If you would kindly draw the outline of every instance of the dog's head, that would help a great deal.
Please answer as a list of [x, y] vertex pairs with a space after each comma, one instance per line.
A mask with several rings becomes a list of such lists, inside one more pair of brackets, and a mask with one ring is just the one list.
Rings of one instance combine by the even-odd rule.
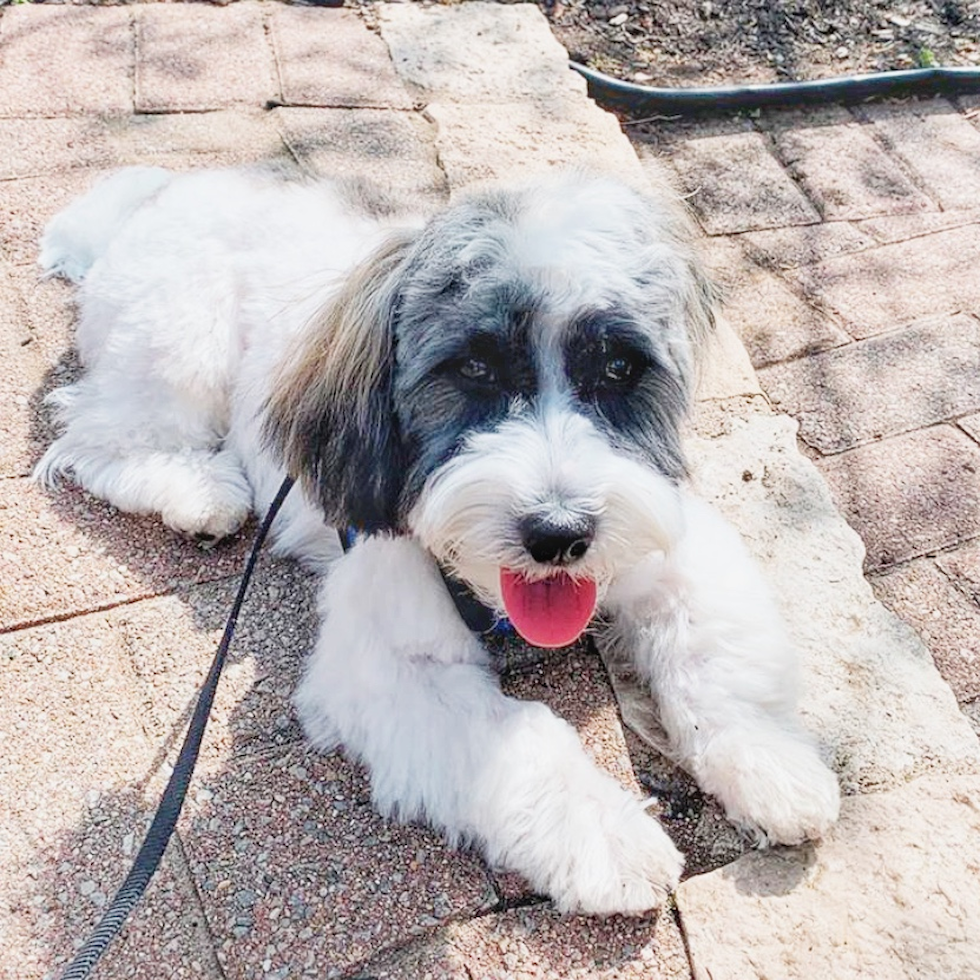
[[526, 638], [541, 645], [562, 645], [582, 629], [615, 572], [668, 545], [677, 528], [675, 487], [685, 470], [678, 432], [694, 383], [697, 351], [711, 324], [711, 294], [686, 241], [683, 215], [610, 180], [566, 175], [513, 191], [481, 192], [449, 208], [418, 233], [393, 240], [355, 271], [286, 363], [268, 406], [267, 434], [291, 473], [300, 477], [333, 524], [415, 535], [439, 561], [498, 609], [505, 608]]

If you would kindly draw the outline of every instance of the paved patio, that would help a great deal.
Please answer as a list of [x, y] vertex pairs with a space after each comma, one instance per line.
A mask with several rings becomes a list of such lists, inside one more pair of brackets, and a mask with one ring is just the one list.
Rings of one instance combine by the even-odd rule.
[[[69, 289], [35, 277], [36, 242], [45, 221], [105, 169], [136, 162], [186, 168], [286, 157], [317, 173], [375, 177], [405, 202], [431, 208], [471, 182], [580, 162], [689, 194], [709, 261], [727, 290], [726, 313], [691, 428], [691, 453], [700, 490], [732, 518], [767, 569], [805, 662], [805, 711], [847, 793], [840, 826], [822, 846], [747, 854], [718, 814], [623, 725], [609, 676], [590, 649], [547, 659], [507, 680], [515, 694], [544, 699], [576, 724], [592, 754], [628, 786], [658, 774], [681, 788], [663, 818], [691, 859], [675, 905], [652, 920], [560, 918], [518, 879], [447, 848], [430, 831], [387, 824], [372, 813], [364, 774], [340, 756], [319, 757], [305, 748], [287, 700], [314, 627], [314, 582], [287, 563], [265, 560], [245, 613], [186, 810], [157, 880], [99, 969], [99, 977], [312, 977], [841, 978], [971, 977], [980, 957], [980, 748], [966, 716], [980, 726], [980, 207], [980, 119], [970, 99], [768, 114], [755, 119], [668, 121], [625, 127], [591, 103], [536, 7], [381, 5], [368, 26], [355, 12], [247, 0], [229, 5], [5, 6], [0, 15], [0, 610], [0, 945], [4, 977], [55, 977], [124, 875], [151, 813], [231, 600], [246, 541], [203, 553], [149, 521], [125, 516], [71, 488], [49, 496], [28, 483], [29, 468], [52, 436], [40, 399], [73, 372]], [[623, 713], [640, 726], [635, 703], [624, 695]]]

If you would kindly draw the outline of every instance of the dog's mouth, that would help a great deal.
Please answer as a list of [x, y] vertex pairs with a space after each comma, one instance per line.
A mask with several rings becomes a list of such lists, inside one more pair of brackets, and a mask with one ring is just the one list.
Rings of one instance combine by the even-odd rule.
[[540, 648], [556, 648], [570, 645], [582, 635], [594, 615], [597, 601], [597, 585], [593, 579], [573, 577], [564, 572], [558, 572], [542, 579], [532, 581], [519, 572], [504, 568], [500, 572], [501, 595], [506, 612], [514, 628], [525, 641]]

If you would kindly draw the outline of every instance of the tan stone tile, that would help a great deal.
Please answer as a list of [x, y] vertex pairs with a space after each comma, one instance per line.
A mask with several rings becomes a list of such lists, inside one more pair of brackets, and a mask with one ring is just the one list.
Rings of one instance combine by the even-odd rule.
[[759, 264], [772, 269], [785, 270], [865, 249], [875, 244], [875, 239], [863, 233], [863, 224], [859, 226], [846, 222], [828, 222], [822, 224], [780, 228], [764, 231], [749, 232], [739, 236], [738, 241]]
[[266, 973], [296, 969], [347, 974], [382, 949], [391, 948], [454, 919], [463, 919], [485, 912], [495, 901], [486, 870], [474, 854], [449, 849], [437, 833], [420, 827], [399, 825], [380, 818], [372, 807], [365, 772], [340, 756], [323, 756], [295, 746], [271, 753], [232, 758], [225, 769], [202, 780], [181, 821], [182, 838], [222, 965], [229, 976], [246, 976], [261, 963]]
[[173, 169], [187, 169], [193, 166], [234, 165], [288, 157], [279, 133], [266, 111], [219, 110], [206, 113], [142, 114], [111, 121], [108, 126], [108, 138], [114, 157], [120, 165], [142, 164], [163, 166]]
[[98, 172], [82, 168], [63, 172], [0, 182], [0, 254], [13, 264], [33, 266], [37, 259], [38, 245], [43, 230], [49, 220], [76, 197], [89, 188], [98, 176]]
[[876, 595], [893, 611], [916, 630], [930, 649], [940, 673], [953, 690], [960, 702], [980, 697], [980, 607], [975, 600], [967, 598], [930, 558], [922, 558], [871, 579]]
[[936, 206], [912, 182], [896, 162], [845, 109], [796, 114], [776, 124], [773, 135], [777, 154], [800, 184], [826, 220], [851, 220], [880, 215], [934, 210]]
[[866, 568], [871, 572], [950, 546], [980, 533], [980, 484], [975, 476], [980, 469], [980, 449], [952, 426], [937, 426], [883, 440], [819, 462], [820, 468], [843, 515], [861, 536], [867, 549]]
[[915, 214], [887, 216], [860, 221], [856, 226], [860, 232], [868, 234], [881, 244], [892, 244], [926, 236], [936, 232], [980, 224], [980, 208], [970, 210], [934, 211]]
[[862, 338], [924, 318], [980, 309], [980, 280], [975, 273], [980, 261], [980, 226], [973, 225], [945, 231], [840, 257], [805, 267], [791, 274], [813, 301], [821, 304], [840, 315], [846, 329], [856, 337]]
[[46, 492], [25, 478], [0, 479], [0, 624], [7, 628], [116, 604], [170, 590], [177, 585], [212, 580], [235, 574], [241, 567], [248, 543], [245, 532], [208, 553], [178, 536], [153, 518], [126, 515], [68, 485], [54, 492]]
[[68, 305], [69, 291], [67, 285], [57, 280], [40, 281], [31, 267], [10, 267], [0, 263], [0, 361], [5, 366], [0, 381], [0, 477], [25, 476], [55, 435], [48, 413], [42, 406], [43, 397], [53, 388], [70, 380], [72, 370], [70, 354], [71, 312]]
[[830, 316], [804, 302], [781, 277], [748, 261], [741, 249], [727, 240], [721, 239], [713, 247], [709, 260], [712, 266], [713, 276], [721, 288], [721, 311], [745, 346], [753, 365], [757, 368], [801, 355], [839, 346], [850, 341], [850, 337], [834, 323]]
[[385, 110], [282, 108], [272, 112], [274, 121], [295, 158], [306, 168], [322, 177], [368, 180], [389, 197], [394, 208], [425, 212], [443, 203], [448, 195], [445, 176], [437, 158], [434, 127], [419, 114]]
[[936, 563], [963, 594], [973, 599], [975, 603], [980, 603], [980, 541], [971, 541], [953, 550], [936, 555]]
[[0, 119], [0, 144], [4, 149], [0, 165], [0, 181], [78, 168], [115, 165], [116, 161], [107, 140], [108, 121], [100, 117], [85, 116], [80, 118], [26, 119]]
[[569, 102], [556, 111], [527, 102], [500, 103], [481, 106], [479, 118], [470, 105], [430, 102], [425, 113], [437, 126], [436, 142], [440, 160], [453, 193], [477, 181], [494, 180], [518, 180], [555, 169], [577, 166], [620, 175], [627, 179], [642, 180], [642, 169], [614, 117], [583, 99]]
[[[802, 688], [801, 709], [805, 726], [817, 736], [827, 759], [837, 771], [844, 794], [873, 792], [887, 786], [903, 785], [926, 771], [975, 765], [980, 753], [974, 733], [964, 720], [948, 685], [941, 679], [928, 652], [916, 634], [875, 599], [861, 569], [865, 551], [855, 531], [846, 524], [821, 472], [797, 450], [796, 424], [786, 416], [761, 413], [736, 420], [728, 432], [710, 439], [692, 438], [688, 445], [696, 490], [734, 525], [766, 575], [794, 647], [800, 652]], [[859, 493], [875, 505], [888, 521], [921, 504], [922, 519], [908, 531], [927, 537], [938, 518], [955, 535], [971, 507], [946, 505], [976, 488], [975, 477], [954, 464], [964, 461], [957, 448], [941, 438], [931, 453], [899, 443], [893, 450], [894, 464], [886, 469], [876, 457], [840, 477], [845, 493], [855, 479], [863, 483]], [[919, 476], [921, 458], [940, 469], [947, 465], [949, 477]], [[929, 489], [902, 493], [902, 487], [915, 480]], [[834, 463], [867, 451], [862, 449], [836, 458]], [[879, 514], [868, 513], [872, 528]], [[965, 435], [948, 430], [966, 444]], [[880, 507], [870, 494], [882, 496]]]
[[135, 7], [137, 46], [135, 107], [137, 112], [171, 112], [212, 110], [240, 105], [259, 107], [279, 96], [272, 51], [265, 34], [263, 4], [245, 0], [227, 7], [178, 4], [149, 4]]
[[[547, 103], [555, 112], [564, 100], [581, 101], [586, 91], [585, 80], [567, 68], [567, 52], [554, 38], [541, 11], [531, 4], [503, 5], [466, 4], [423, 7], [416, 4], [385, 5], [379, 9], [381, 34], [389, 49], [396, 72], [410, 88], [427, 102], [502, 105], [513, 103]], [[492, 117], [495, 110], [480, 109], [478, 126]]]
[[681, 934], [672, 915], [665, 911], [654, 918], [630, 919], [616, 916], [603, 919], [575, 916], [560, 916], [545, 905], [490, 914], [473, 921], [451, 925], [428, 940], [383, 955], [363, 965], [362, 972], [395, 980], [414, 980], [420, 976], [438, 980], [467, 980], [474, 977], [519, 980], [593, 980], [617, 978], [643, 980], [690, 980], [690, 971]]
[[[4, 965], [18, 976], [58, 975], [87, 934], [127, 872], [156, 801], [160, 757], [146, 737], [141, 721], [144, 703], [119, 635], [106, 616], [95, 615], [0, 636], [0, 655], [5, 666], [0, 684], [0, 720], [6, 745], [0, 765], [0, 794], [6, 824], [16, 824], [17, 836], [0, 867], [0, 924], [5, 936]], [[192, 974], [214, 978], [218, 976], [207, 930], [180, 852], [170, 849], [144, 900], [99, 966], [99, 975], [112, 978]]]
[[980, 324], [972, 317], [956, 316], [913, 326], [787, 363], [759, 369], [760, 384], [776, 406], [799, 420], [802, 439], [825, 454], [841, 452], [892, 435], [949, 420], [980, 407]]
[[132, 13], [127, 7], [26, 4], [5, 9], [0, 27], [0, 43], [4, 51], [0, 65], [0, 116], [48, 117], [86, 112], [99, 115], [125, 114], [132, 111], [134, 56]]
[[[277, 5], [272, 6], [269, 23], [281, 79], [281, 99], [286, 105], [340, 107], [388, 107], [411, 109], [414, 101], [394, 70], [387, 46], [378, 35], [369, 30], [353, 10]], [[329, 72], [323, 69], [329, 63]]]
[[962, 710], [972, 726], [978, 737], [980, 737], [980, 699], [962, 705]]
[[[291, 698], [300, 676], [301, 665], [314, 644], [318, 622], [315, 606], [317, 580], [290, 561], [277, 560], [266, 554], [260, 560], [244, 603], [211, 714], [207, 738], [198, 767], [202, 779], [222, 770], [233, 756], [267, 754], [304, 741], [293, 715]], [[180, 589], [178, 593], [123, 606], [111, 612], [110, 621], [128, 652], [145, 694], [147, 706], [143, 722], [155, 745], [164, 745], [179, 731], [207, 673], [220, 640], [240, 581], [238, 574], [225, 579]]]
[[861, 113], [873, 122], [874, 127], [889, 147], [921, 181], [927, 193], [946, 210], [975, 209], [980, 192], [980, 132], [944, 98], [899, 103], [870, 104], [862, 108]]
[[973, 973], [980, 930], [980, 898], [975, 884], [980, 861], [980, 776], [948, 776], [940, 774], [923, 777], [896, 789], [844, 799], [840, 825], [821, 846], [750, 853], [725, 869], [684, 882], [676, 897], [695, 975], [723, 980], [767, 976], [790, 980], [922, 977], [967, 977]]
[[962, 428], [976, 441], [980, 444], [980, 413], [976, 413], [962, 417], [957, 420], [957, 424]]
[[739, 134], [701, 137], [679, 143], [669, 151], [668, 158], [704, 230], [712, 236], [794, 225], [819, 224], [820, 216], [770, 151], [762, 134], [750, 132]]

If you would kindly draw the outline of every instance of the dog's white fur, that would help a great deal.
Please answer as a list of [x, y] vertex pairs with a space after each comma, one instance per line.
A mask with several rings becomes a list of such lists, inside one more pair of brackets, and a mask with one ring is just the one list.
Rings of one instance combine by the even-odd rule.
[[[275, 526], [276, 548], [326, 573], [320, 597], [321, 632], [295, 702], [309, 739], [325, 751], [340, 745], [369, 765], [375, 803], [383, 813], [431, 822], [455, 841], [475, 841], [493, 863], [517, 870], [566, 911], [641, 913], [659, 905], [678, 881], [683, 858], [641, 802], [591, 763], [572, 728], [542, 705], [503, 696], [483, 646], [458, 617], [434, 558], [499, 610], [501, 566], [540, 578], [555, 570], [529, 556], [515, 527], [522, 516], [586, 514], [599, 522], [593, 543], [574, 571], [597, 581], [610, 647], [650, 685], [672, 753], [757, 841], [793, 844], [822, 835], [838, 816], [838, 784], [795, 717], [795, 660], [765, 586], [735, 533], [676, 479], [579, 408], [562, 369], [562, 334], [580, 309], [642, 309], [651, 341], [675, 382], [689, 388], [699, 331], [690, 259], [667, 218], [612, 182], [559, 176], [507, 198], [491, 241], [465, 206], [449, 213], [423, 248], [419, 222], [398, 225], [357, 214], [330, 184], [281, 180], [258, 172], [222, 170], [178, 177], [156, 168], [131, 168], [110, 177], [52, 221], [42, 241], [41, 267], [80, 283], [77, 346], [85, 372], [82, 380], [50, 396], [64, 430], [37, 466], [37, 478], [51, 484], [63, 473], [125, 511], [158, 513], [173, 529], [209, 539], [224, 537], [272, 500], [286, 463], [303, 477], [307, 494], [293, 492]], [[516, 396], [500, 421], [468, 433], [421, 476], [417, 490], [399, 504], [397, 531], [366, 536], [342, 559], [324, 517], [344, 519], [344, 507], [316, 494], [326, 476], [309, 461], [321, 448], [303, 419], [331, 399], [346, 398], [365, 438], [377, 438], [386, 420], [370, 417], [382, 371], [412, 372], [432, 338], [375, 321], [410, 318], [413, 292], [450, 260], [475, 269], [461, 299], [519, 281], [536, 303], [530, 337], [538, 371], [533, 402]], [[420, 420], [422, 448], [442, 437]], [[402, 428], [416, 423], [406, 407]]]

